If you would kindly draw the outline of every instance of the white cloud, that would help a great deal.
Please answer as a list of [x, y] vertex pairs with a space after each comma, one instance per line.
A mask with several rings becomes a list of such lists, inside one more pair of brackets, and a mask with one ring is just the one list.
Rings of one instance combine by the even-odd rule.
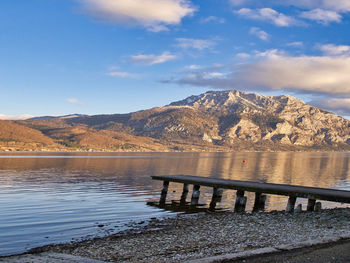
[[261, 58], [261, 57], [268, 58], [277, 58], [281, 56], [285, 55], [285, 52], [281, 50], [275, 49], [268, 49], [270, 50], [260, 51], [254, 51], [256, 57]]
[[186, 66], [185, 69], [194, 70], [196, 70], [202, 68], [198, 65], [188, 65], [190, 66]]
[[131, 60], [136, 63], [151, 65], [163, 63], [168, 61], [173, 60], [177, 58], [177, 56], [172, 54], [168, 52], [164, 52], [160, 55], [153, 55], [155, 54], [145, 55], [143, 54], [131, 56]]
[[350, 12], [350, 1], [348, 0], [289, 0], [285, 1], [286, 4], [290, 4], [299, 7], [314, 9], [315, 8], [319, 8], [336, 11], [339, 12]]
[[350, 2], [347, 0], [323, 0], [322, 3], [324, 7], [329, 9], [341, 12], [350, 12]]
[[105, 74], [112, 77], [121, 78], [137, 78], [140, 76], [137, 74], [127, 72], [113, 71], [114, 72], [109, 72]]
[[230, 73], [225, 75], [225, 77], [207, 79], [199, 72], [193, 78], [180, 78], [176, 83], [215, 88], [258, 90], [264, 90], [268, 91], [275, 90], [288, 90], [296, 93], [344, 95], [349, 96], [350, 92], [350, 56], [346, 57], [316, 56], [301, 56], [295, 57], [289, 56], [277, 50], [271, 50], [269, 51], [257, 53], [257, 60], [249, 63], [241, 63], [234, 65]]
[[75, 98], [67, 98], [66, 101], [71, 104], [80, 105], [80, 106], [84, 104], [77, 99]]
[[321, 9], [319, 8], [308, 11], [305, 11], [300, 14], [300, 17], [315, 21], [322, 24], [326, 25], [332, 22], [337, 22], [337, 23], [341, 22], [342, 16], [335, 11]]
[[112, 71], [116, 70], [120, 68], [119, 66], [110, 66], [109, 65], [108, 70]]
[[192, 48], [193, 49], [202, 50], [206, 49], [211, 48], [216, 45], [216, 42], [212, 40], [199, 39], [183, 38], [178, 38], [176, 39], [177, 43], [176, 46], [181, 48], [186, 49]]
[[321, 98], [319, 99], [313, 100], [309, 102], [309, 103], [318, 107], [325, 108], [333, 112], [335, 112], [339, 114], [350, 116], [350, 98]]
[[303, 47], [304, 43], [303, 45], [303, 42], [299, 41], [294, 41], [296, 42], [290, 42], [286, 44], [287, 46], [296, 47]]
[[343, 56], [345, 55], [350, 56], [350, 46], [346, 45], [338, 45], [330, 44], [326, 44], [324, 45], [320, 45], [319, 48], [325, 55], [330, 56]]
[[3, 120], [23, 120], [27, 119], [35, 117], [34, 116], [29, 114], [17, 115], [10, 115], [0, 114], [0, 119]]
[[224, 76], [224, 74], [220, 72], [205, 72], [207, 73], [203, 74], [203, 77], [206, 78], [220, 78]]
[[140, 25], [151, 31], [157, 32], [159, 31], [168, 30], [168, 25], [176, 25], [181, 23], [181, 21], [184, 17], [193, 15], [196, 9], [191, 4], [190, 0], [78, 0], [82, 5], [82, 10], [87, 13], [92, 15], [100, 21], [105, 22], [119, 23], [135, 25]]
[[236, 6], [240, 6], [248, 3], [250, 0], [231, 0], [229, 1], [231, 5]]
[[286, 27], [294, 25], [299, 25], [302, 23], [291, 17], [278, 12], [273, 9], [269, 8], [254, 9], [246, 8], [242, 8], [234, 12], [237, 14], [243, 17], [256, 20], [266, 21], [274, 24], [281, 27]]
[[212, 63], [214, 64], [210, 67], [208, 68], [211, 69], [220, 69], [224, 68], [224, 65], [217, 63]]
[[219, 23], [224, 23], [226, 22], [224, 18], [222, 18], [214, 16], [209, 16], [200, 20], [200, 23], [208, 23], [212, 22]]
[[[202, 82], [213, 81], [224, 78], [225, 74], [220, 72], [208, 71], [201, 71], [199, 72], [193, 72], [188, 74], [183, 77], [180, 81], [181, 84], [190, 84], [197, 83], [199, 79]], [[207, 86], [205, 85], [196, 85], [199, 86]], [[170, 81], [165, 81], [163, 82], [167, 83]]]
[[257, 87], [261, 89], [272, 90], [279, 90], [288, 89], [296, 92], [315, 93], [350, 94], [350, 57], [345, 58], [331, 57], [324, 57], [302, 56], [298, 57], [282, 56], [269, 56], [260, 61], [242, 66], [238, 74], [233, 74], [231, 77], [250, 87]]
[[249, 33], [255, 36], [264, 41], [267, 41], [269, 38], [269, 34], [266, 32], [257, 27], [254, 27], [250, 28], [250, 29]]
[[246, 59], [251, 57], [251, 55], [247, 53], [238, 53], [237, 52], [236, 57], [242, 59]]

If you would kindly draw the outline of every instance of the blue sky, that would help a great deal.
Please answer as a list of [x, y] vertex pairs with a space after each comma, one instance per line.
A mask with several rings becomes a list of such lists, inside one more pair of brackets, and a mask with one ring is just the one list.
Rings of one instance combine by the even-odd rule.
[[286, 1], [268, 0], [264, 1], [250, 0], [33, 0], [2, 0], [0, 4], [0, 80], [1, 98], [0, 119], [20, 118], [24, 115], [61, 115], [73, 113], [94, 114], [124, 113], [159, 106], [210, 90], [234, 89], [268, 95], [290, 94], [310, 103], [349, 118], [350, 114], [350, 0], [302, 0]]

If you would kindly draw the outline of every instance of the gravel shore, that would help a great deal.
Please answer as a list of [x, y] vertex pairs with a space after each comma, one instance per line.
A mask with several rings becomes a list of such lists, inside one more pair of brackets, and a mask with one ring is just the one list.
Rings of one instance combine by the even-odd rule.
[[305, 212], [290, 214], [280, 211], [274, 211], [266, 213], [246, 213], [242, 214], [234, 213], [203, 213], [192, 215], [181, 214], [174, 217], [161, 220], [153, 219], [145, 226], [136, 224], [133, 229], [111, 236], [75, 243], [47, 246], [36, 250], [37, 252], [44, 251], [64, 253], [112, 262], [180, 262], [188, 260], [270, 246], [275, 246], [313, 240], [319, 240], [335, 236], [350, 234], [350, 208], [323, 210], [319, 212]]

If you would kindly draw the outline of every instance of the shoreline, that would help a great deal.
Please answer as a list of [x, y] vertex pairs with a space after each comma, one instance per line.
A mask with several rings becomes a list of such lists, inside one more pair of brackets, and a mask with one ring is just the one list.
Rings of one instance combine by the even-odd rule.
[[[71, 243], [49, 245], [32, 249], [24, 254], [53, 253], [61, 253], [110, 262], [179, 262], [241, 252], [269, 247], [292, 246], [298, 243], [318, 242], [330, 240], [350, 235], [350, 208], [324, 209], [320, 212], [305, 212], [288, 214], [283, 211], [276, 211], [256, 213], [216, 213], [182, 214], [162, 219], [153, 218], [145, 225], [140, 225], [135, 222], [133, 228], [109, 236]], [[5, 258], [0, 256], [0, 260]]]
[[301, 153], [305, 152], [306, 153], [313, 152], [317, 153], [330, 152], [336, 152], [345, 153], [350, 152], [350, 151], [332, 151], [334, 150], [326, 151], [85, 151], [81, 150], [73, 151], [75, 150], [69, 151], [29, 151], [31, 150], [25, 151], [6, 151], [0, 150], [0, 153], [35, 153], [33, 154], [42, 153], [91, 153], [89, 154], [98, 153], [104, 153], [102, 154], [111, 153], [163, 153], [238, 153], [236, 152], [245, 153], [265, 153], [263, 152], [272, 153], [282, 153], [286, 152]]
[[103, 154], [110, 153], [350, 153], [350, 150], [334, 150], [330, 149], [328, 150], [313, 149], [309, 150], [269, 150], [244, 150], [234, 151], [236, 150], [228, 151], [174, 151], [136, 151], [101, 151], [97, 150], [92, 151], [86, 150], [55, 150], [49, 151], [51, 150], [40, 151], [28, 150], [12, 151], [0, 150], [0, 153], [35, 153], [33, 154], [42, 153], [98, 153], [105, 153]]

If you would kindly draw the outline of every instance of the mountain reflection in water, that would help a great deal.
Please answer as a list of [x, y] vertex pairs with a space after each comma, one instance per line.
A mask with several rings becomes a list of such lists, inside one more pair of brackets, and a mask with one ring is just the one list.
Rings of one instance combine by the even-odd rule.
[[[131, 220], [140, 221], [151, 217], [168, 215], [169, 213], [157, 208], [145, 205], [147, 201], [158, 201], [162, 182], [151, 180], [150, 175], [163, 175], [182, 174], [230, 179], [333, 188], [350, 190], [350, 153], [267, 153], [259, 152], [257, 153], [57, 153], [8, 153], [0, 155], [0, 208], [2, 212], [0, 219], [0, 255], [22, 252], [29, 248], [49, 243], [66, 242], [74, 238], [81, 238], [90, 235], [104, 235], [125, 229], [125, 224]], [[268, 195], [266, 209], [285, 209], [286, 197]], [[234, 202], [235, 191], [225, 191], [218, 208], [232, 210]], [[168, 199], [180, 199], [182, 185], [170, 183]], [[210, 203], [212, 189], [202, 186], [200, 203]], [[254, 193], [247, 193], [249, 210], [254, 198]], [[323, 207], [332, 207], [337, 204], [324, 202]]]

